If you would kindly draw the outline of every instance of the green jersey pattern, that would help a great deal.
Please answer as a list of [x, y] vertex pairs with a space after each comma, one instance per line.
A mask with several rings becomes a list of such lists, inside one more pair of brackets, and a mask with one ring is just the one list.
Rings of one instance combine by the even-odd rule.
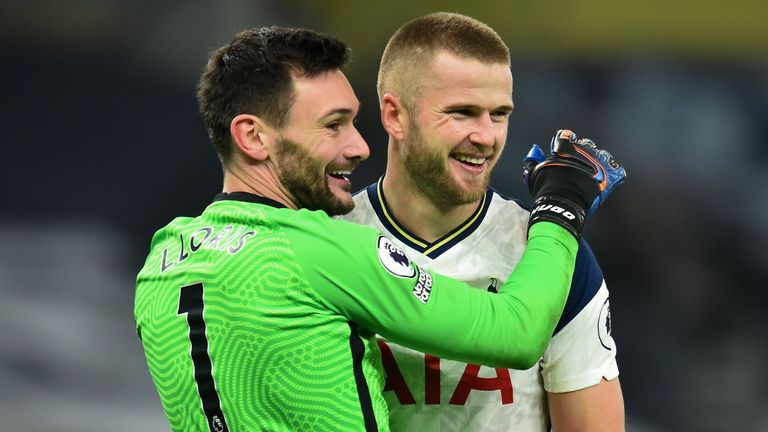
[[528, 249], [500, 294], [490, 294], [418, 268], [375, 230], [330, 218], [322, 212], [281, 208], [271, 201], [242, 193], [219, 196], [198, 218], [178, 218], [154, 235], [149, 256], [136, 281], [135, 318], [151, 374], [173, 431], [388, 431], [387, 405], [382, 395], [384, 377], [374, 334], [378, 333], [390, 340], [446, 358], [519, 368], [537, 359], [544, 350], [567, 297], [577, 246], [575, 239], [563, 229], [549, 223], [538, 223], [531, 230]]

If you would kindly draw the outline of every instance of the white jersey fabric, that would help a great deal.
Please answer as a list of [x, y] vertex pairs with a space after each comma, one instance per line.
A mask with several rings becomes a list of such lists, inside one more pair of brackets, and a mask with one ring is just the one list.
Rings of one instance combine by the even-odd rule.
[[[601, 270], [587, 244], [581, 240], [571, 288], [565, 310], [548, 347], [539, 364], [527, 370], [512, 370], [473, 365], [441, 359], [414, 351], [383, 340], [379, 341], [386, 376], [385, 396], [390, 410], [390, 426], [392, 431], [547, 431], [550, 427], [545, 392], [566, 392], [589, 387], [617, 376], [616, 348], [610, 334], [610, 310], [607, 291]], [[388, 208], [379, 181], [355, 195], [355, 209], [343, 219], [374, 227], [393, 239], [416, 264], [482, 289], [495, 291], [513, 270], [526, 247], [526, 235], [529, 212], [517, 202], [503, 197], [489, 188], [479, 208], [467, 221], [442, 238], [430, 243], [419, 238], [397, 223]]]

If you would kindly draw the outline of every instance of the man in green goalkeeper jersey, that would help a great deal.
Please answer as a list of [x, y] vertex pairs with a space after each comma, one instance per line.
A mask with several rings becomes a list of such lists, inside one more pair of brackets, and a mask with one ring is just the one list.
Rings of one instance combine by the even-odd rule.
[[539, 359], [564, 307], [584, 218], [623, 178], [623, 170], [606, 152], [569, 139], [565, 131], [548, 158], [531, 156], [538, 164], [529, 177], [537, 206], [530, 220], [527, 250], [498, 295], [482, 291], [417, 267], [390, 240], [372, 229], [329, 218], [353, 208], [348, 176], [368, 154], [367, 145], [352, 124], [360, 106], [342, 70], [348, 51], [341, 41], [308, 30], [270, 27], [242, 32], [212, 55], [197, 87], [201, 111], [224, 170], [223, 190], [199, 217], [179, 217], [155, 234], [147, 261], [136, 279], [135, 318], [148, 366], [173, 431], [371, 431], [388, 429], [386, 405], [382, 395], [383, 375], [375, 333], [406, 346], [445, 358], [526, 369]]

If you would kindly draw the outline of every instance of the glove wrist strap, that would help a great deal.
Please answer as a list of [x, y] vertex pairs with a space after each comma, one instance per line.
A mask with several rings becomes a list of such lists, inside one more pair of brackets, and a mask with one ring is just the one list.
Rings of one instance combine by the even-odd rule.
[[569, 200], [552, 196], [539, 196], [534, 201], [528, 225], [529, 229], [534, 224], [538, 222], [545, 221], [551, 222], [560, 225], [571, 233], [578, 241], [581, 237], [586, 219], [586, 213], [582, 206], [576, 204]]

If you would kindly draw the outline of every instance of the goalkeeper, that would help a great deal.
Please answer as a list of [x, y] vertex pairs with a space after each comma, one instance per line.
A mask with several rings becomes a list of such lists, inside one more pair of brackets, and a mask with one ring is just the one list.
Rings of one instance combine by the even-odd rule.
[[375, 335], [445, 358], [526, 369], [540, 359], [564, 306], [572, 275], [578, 242], [588, 210], [596, 208], [625, 175], [608, 153], [559, 133], [551, 155], [533, 154], [526, 164], [527, 176], [537, 208], [530, 219], [528, 248], [499, 294], [491, 294], [419, 268], [379, 232], [328, 217], [350, 211], [353, 205], [348, 176], [370, 151], [353, 124], [360, 105], [342, 70], [347, 60], [347, 47], [335, 38], [300, 29], [270, 27], [240, 32], [229, 44], [213, 53], [197, 87], [201, 112], [224, 171], [223, 192], [197, 217], [178, 217], [155, 234], [144, 266], [138, 274], [135, 298], [135, 319], [151, 375], [173, 431], [325, 430], [330, 431], [388, 430], [387, 408], [382, 393], [384, 379]]

